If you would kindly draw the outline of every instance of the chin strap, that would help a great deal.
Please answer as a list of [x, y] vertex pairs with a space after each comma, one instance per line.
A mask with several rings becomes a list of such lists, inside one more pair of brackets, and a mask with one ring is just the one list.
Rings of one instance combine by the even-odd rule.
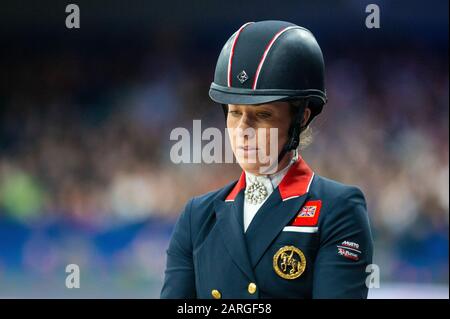
[[305, 104], [306, 105], [299, 106], [296, 111], [294, 117], [291, 122], [288, 139], [280, 152], [278, 156], [278, 163], [282, 162], [281, 161], [288, 152], [292, 150], [296, 150], [300, 142], [300, 134], [306, 126], [301, 126], [302, 119], [303, 117], [304, 111], [308, 105], [308, 99]]

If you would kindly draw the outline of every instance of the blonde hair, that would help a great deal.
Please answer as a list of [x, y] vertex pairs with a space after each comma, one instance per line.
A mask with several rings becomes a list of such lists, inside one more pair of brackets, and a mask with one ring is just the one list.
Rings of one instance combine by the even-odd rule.
[[299, 146], [296, 148], [299, 150], [303, 150], [309, 146], [313, 141], [313, 134], [312, 129], [310, 123], [300, 134]]

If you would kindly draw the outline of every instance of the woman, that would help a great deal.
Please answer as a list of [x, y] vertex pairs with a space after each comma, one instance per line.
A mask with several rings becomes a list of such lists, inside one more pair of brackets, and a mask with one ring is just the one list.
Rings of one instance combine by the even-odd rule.
[[[347, 185], [316, 175], [298, 153], [299, 145], [306, 139], [310, 121], [320, 113], [326, 101], [324, 85], [324, 64], [321, 50], [310, 30], [280, 20], [244, 24], [225, 44], [218, 59], [214, 79], [210, 89], [210, 98], [223, 105], [232, 148], [237, 160], [243, 171], [239, 179], [219, 190], [191, 199], [186, 206], [177, 223], [167, 253], [167, 266], [161, 298], [366, 298], [368, 291], [366, 284], [366, 268], [371, 262], [373, 248], [364, 195], [357, 187]], [[267, 153], [273, 161], [261, 161]], [[277, 142], [274, 149], [271, 140]]]

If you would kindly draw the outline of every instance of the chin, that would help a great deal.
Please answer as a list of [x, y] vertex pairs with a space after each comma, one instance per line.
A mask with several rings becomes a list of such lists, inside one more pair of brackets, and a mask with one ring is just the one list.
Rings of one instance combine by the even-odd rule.
[[247, 172], [255, 175], [259, 175], [260, 174], [259, 169], [260, 166], [255, 164], [239, 164], [242, 169]]
[[255, 175], [265, 175], [270, 174], [275, 172], [271, 172], [263, 173], [270, 167], [272, 167], [274, 159], [267, 159], [267, 161], [261, 162], [258, 159], [258, 157], [250, 156], [247, 155], [242, 152], [236, 152], [235, 155], [237, 161], [241, 168], [245, 171]]
[[260, 169], [266, 167], [264, 166], [268, 166], [266, 164], [258, 163], [249, 163], [245, 161], [247, 160], [238, 161], [238, 162], [241, 168], [245, 171], [255, 175], [259, 175], [261, 174]]

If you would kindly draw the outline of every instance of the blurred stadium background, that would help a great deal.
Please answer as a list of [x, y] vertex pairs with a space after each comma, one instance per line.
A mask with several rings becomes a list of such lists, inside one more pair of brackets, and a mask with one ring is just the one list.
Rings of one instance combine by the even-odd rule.
[[[165, 252], [174, 222], [188, 198], [219, 187], [239, 176], [238, 165], [174, 164], [169, 160], [169, 132], [176, 127], [192, 128], [192, 119], [203, 119], [202, 127], [224, 127], [222, 110], [210, 100], [207, 94], [217, 55], [229, 35], [246, 21], [273, 19], [288, 20], [311, 29], [321, 45], [326, 59], [329, 102], [313, 125], [314, 141], [302, 154], [318, 174], [362, 187], [366, 195], [375, 241], [375, 262], [381, 269], [381, 287], [370, 291], [371, 298], [448, 298], [449, 163], [448, 116], [448, 1], [358, 1], [289, 1], [277, 2], [147, 1], [76, 1], [81, 10], [81, 29], [71, 31], [64, 27], [66, 1], [7, 1], [0, 4], [0, 32], [2, 41], [0, 52], [0, 297], [90, 297], [158, 298], [163, 276]], [[381, 29], [365, 29], [365, 5], [372, 2], [381, 8]], [[81, 269], [81, 289], [65, 289], [66, 264], [77, 263]]]

